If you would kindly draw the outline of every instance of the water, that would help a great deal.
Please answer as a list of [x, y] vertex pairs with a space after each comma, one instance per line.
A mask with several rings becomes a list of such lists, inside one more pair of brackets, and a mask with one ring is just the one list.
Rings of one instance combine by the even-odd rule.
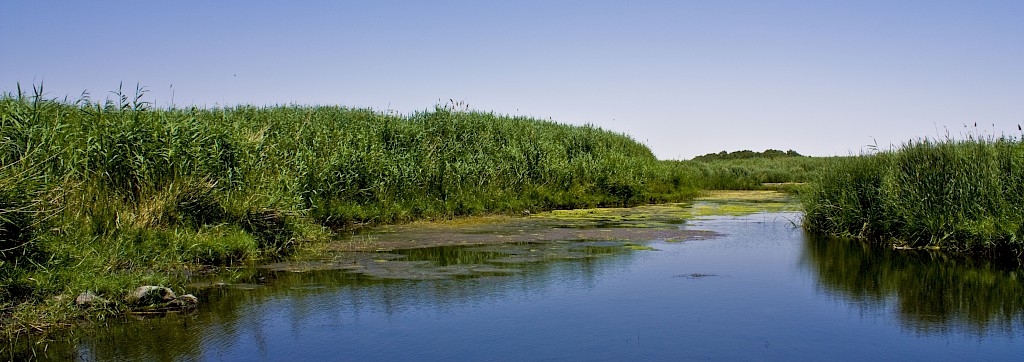
[[[382, 263], [439, 258], [439, 262], [420, 263], [416, 280], [336, 270], [296, 272], [255, 271], [259, 285], [208, 290], [200, 295], [204, 302], [197, 313], [111, 324], [99, 330], [79, 331], [65, 341], [52, 341], [44, 354], [37, 344], [36, 358], [100, 360], [344, 360], [367, 361], [424, 360], [899, 360], [1021, 360], [1024, 356], [1024, 287], [1021, 270], [956, 259], [936, 262], [942, 255], [873, 248], [856, 242], [812, 239], [793, 223], [800, 214], [781, 212], [690, 221], [681, 228], [718, 231], [722, 236], [676, 243], [653, 240], [643, 244], [659, 250], [631, 250], [618, 243], [519, 243], [506, 247], [438, 247], [414, 251], [396, 251]], [[543, 260], [488, 262], [510, 255], [551, 252], [552, 248], [568, 252]], [[445, 266], [491, 266], [479, 272], [432, 273], [430, 268]]]

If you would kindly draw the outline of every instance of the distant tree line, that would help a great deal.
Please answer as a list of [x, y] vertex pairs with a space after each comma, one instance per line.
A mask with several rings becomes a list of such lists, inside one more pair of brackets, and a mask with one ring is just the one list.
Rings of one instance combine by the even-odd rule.
[[803, 155], [791, 150], [784, 151], [772, 149], [769, 149], [759, 153], [749, 150], [744, 150], [732, 152], [722, 151], [718, 153], [711, 153], [694, 157], [693, 160], [698, 161], [728, 160], [741, 159], [763, 158], [774, 159], [772, 158], [795, 157], [799, 157]]

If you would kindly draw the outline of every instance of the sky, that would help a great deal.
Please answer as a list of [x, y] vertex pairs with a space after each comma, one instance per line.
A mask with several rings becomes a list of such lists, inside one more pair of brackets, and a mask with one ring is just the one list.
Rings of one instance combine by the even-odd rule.
[[874, 147], [885, 149], [917, 138], [974, 135], [1021, 136], [1018, 125], [1024, 124], [1024, 1], [830, 1], [381, 1], [38, 1], [3, 1], [0, 10], [0, 91], [42, 84], [48, 97], [76, 99], [85, 91], [94, 100], [107, 99], [123, 82], [125, 89], [147, 88], [146, 99], [161, 107], [301, 104], [358, 107], [409, 114], [455, 100], [475, 110], [590, 125], [626, 134], [647, 145], [661, 159], [684, 159], [720, 151], [781, 149], [817, 156], [860, 154]]

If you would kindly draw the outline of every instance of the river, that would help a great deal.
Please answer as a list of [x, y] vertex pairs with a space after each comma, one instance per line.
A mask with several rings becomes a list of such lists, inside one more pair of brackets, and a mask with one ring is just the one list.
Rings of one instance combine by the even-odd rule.
[[[486, 224], [456, 225], [463, 233], [449, 231], [420, 239], [466, 239], [461, 242], [424, 244], [415, 249], [379, 248], [392, 238], [407, 239], [423, 225], [413, 224], [362, 236], [361, 242], [321, 250], [316, 257], [242, 270], [249, 282], [195, 289], [203, 303], [196, 312], [112, 322], [84, 327], [65, 336], [21, 350], [21, 357], [62, 360], [336, 360], [369, 361], [424, 360], [645, 360], [1020, 360], [1024, 354], [1024, 276], [1019, 268], [919, 251], [898, 251], [857, 242], [810, 237], [799, 227], [800, 215], [791, 200], [740, 200], [707, 198], [663, 213], [627, 208], [589, 218], [559, 216], [560, 224], [540, 216], [501, 222], [503, 233]], [[531, 220], [548, 220], [530, 228]], [[560, 231], [545, 235], [543, 228]]]

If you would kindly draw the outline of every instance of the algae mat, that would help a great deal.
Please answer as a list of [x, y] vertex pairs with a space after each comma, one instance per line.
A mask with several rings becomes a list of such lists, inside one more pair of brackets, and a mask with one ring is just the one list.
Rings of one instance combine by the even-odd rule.
[[603, 208], [551, 211], [523, 217], [499, 216], [469, 217], [443, 221], [425, 221], [373, 228], [362, 234], [344, 237], [308, 248], [290, 260], [262, 266], [263, 269], [280, 272], [297, 272], [341, 270], [376, 278], [415, 280], [509, 274], [520, 272], [519, 265], [555, 260], [595, 258], [614, 254], [658, 250], [648, 244], [653, 241], [676, 242], [719, 237], [718, 233], [693, 228], [689, 221], [717, 215], [736, 215], [793, 210], [797, 204], [787, 195], [773, 191], [725, 191], [709, 193], [689, 203], [646, 205], [628, 208]]
[[471, 217], [445, 221], [426, 221], [407, 224], [377, 227], [363, 234], [340, 238], [324, 246], [325, 251], [383, 251], [457, 245], [481, 245], [523, 243], [541, 243], [561, 241], [620, 241], [632, 243], [654, 241], [680, 241], [711, 238], [718, 235], [710, 231], [685, 228], [686, 220], [717, 215], [741, 215], [761, 212], [798, 211], [798, 204], [791, 196], [777, 191], [721, 191], [708, 193], [690, 203], [647, 205], [628, 208], [603, 208], [551, 211], [523, 217], [499, 216]]

